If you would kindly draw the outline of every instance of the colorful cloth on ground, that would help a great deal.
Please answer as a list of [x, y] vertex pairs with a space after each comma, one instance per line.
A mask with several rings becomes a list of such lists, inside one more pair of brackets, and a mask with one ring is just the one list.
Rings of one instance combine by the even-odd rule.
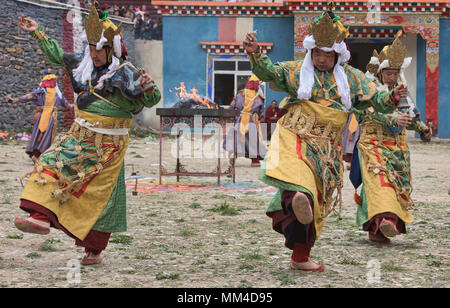
[[[343, 134], [349, 115], [343, 111], [333, 72], [321, 72], [315, 69], [315, 81], [312, 90], [311, 101], [296, 101], [298, 86], [299, 74], [303, 61], [291, 61], [273, 64], [267, 56], [259, 53], [249, 55], [253, 71], [261, 80], [270, 82], [272, 88], [289, 93], [291, 97], [290, 102], [284, 107], [289, 112], [281, 118], [273, 135], [265, 161], [262, 167], [260, 179], [264, 182], [280, 189], [280, 194], [275, 195], [266, 212], [281, 210], [280, 198], [282, 190], [302, 191], [310, 195], [314, 203], [314, 221], [317, 239], [319, 237], [327, 215], [334, 210], [340, 207], [343, 169], [341, 160], [342, 154], [341, 143]], [[344, 63], [343, 65], [349, 84], [354, 109], [364, 109], [371, 106], [382, 112], [392, 112], [394, 103], [389, 92], [376, 92], [376, 86], [360, 71]]]
[[276, 189], [258, 181], [231, 183], [221, 182], [221, 186], [217, 186], [217, 181], [213, 179], [195, 179], [195, 182], [191, 181], [162, 180], [162, 184], [159, 184], [159, 178], [140, 176], [138, 177], [125, 178], [126, 185], [128, 189], [142, 193], [153, 194], [163, 192], [173, 192], [210, 191], [218, 191], [234, 193], [240, 193], [244, 194], [253, 193], [271, 194], [275, 193]]
[[[25, 151], [30, 155], [35, 151], [42, 153], [49, 148], [54, 139], [57, 126], [58, 107], [63, 106], [66, 108], [70, 108], [70, 106], [65, 99], [64, 96], [54, 95], [52, 99], [49, 102], [47, 95], [48, 88], [39, 88], [34, 91], [19, 98], [19, 102], [26, 102], [33, 101], [36, 105], [36, 112], [34, 116], [33, 127], [32, 134]], [[46, 115], [44, 119], [44, 114]]]

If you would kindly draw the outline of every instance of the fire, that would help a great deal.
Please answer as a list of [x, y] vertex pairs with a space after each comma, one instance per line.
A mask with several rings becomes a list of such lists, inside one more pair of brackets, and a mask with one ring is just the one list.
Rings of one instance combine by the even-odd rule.
[[211, 109], [219, 108], [217, 106], [217, 105], [211, 103], [207, 98], [203, 97], [203, 98], [198, 94], [198, 90], [195, 88], [191, 88], [190, 92], [186, 91], [186, 87], [184, 82], [180, 82], [180, 87], [175, 87], [175, 88], [178, 92], [179, 93], [175, 93], [178, 99], [178, 100], [191, 99]]

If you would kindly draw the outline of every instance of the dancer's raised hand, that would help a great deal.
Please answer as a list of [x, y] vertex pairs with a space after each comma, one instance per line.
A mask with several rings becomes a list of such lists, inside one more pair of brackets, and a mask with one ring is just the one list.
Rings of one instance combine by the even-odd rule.
[[243, 42], [243, 45], [247, 53], [251, 54], [252, 53], [256, 52], [258, 49], [259, 48], [257, 39], [253, 32], [248, 32], [245, 39]]
[[24, 17], [23, 15], [19, 17], [18, 27], [22, 29], [29, 32], [34, 31], [38, 29], [38, 25], [36, 21], [31, 18], [27, 17]]

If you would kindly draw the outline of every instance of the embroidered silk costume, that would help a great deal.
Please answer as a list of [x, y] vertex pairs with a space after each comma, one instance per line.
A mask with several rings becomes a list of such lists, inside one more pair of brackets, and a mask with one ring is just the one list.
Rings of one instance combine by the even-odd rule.
[[[42, 155], [30, 175], [21, 197], [21, 208], [32, 213], [36, 213], [46, 216], [52, 224], [76, 239], [76, 243], [98, 253], [106, 247], [111, 232], [126, 231], [126, 205], [124, 171], [124, 159], [129, 139], [128, 132], [133, 114], [140, 112], [144, 106], [151, 107], [160, 100], [160, 93], [156, 85], [145, 92], [140, 84], [141, 75], [133, 65], [126, 61], [126, 52], [120, 36], [121, 24], [118, 28], [108, 19], [106, 12], [101, 20], [95, 6], [85, 20], [85, 32], [82, 37], [88, 41], [83, 58], [74, 54], [64, 53], [56, 41], [46, 36], [40, 28], [30, 34], [37, 39], [41, 49], [52, 64], [63, 66], [71, 79], [74, 91], [78, 94], [77, 103], [76, 118], [69, 131], [58, 136], [51, 148]], [[95, 67], [89, 53], [90, 45], [96, 46], [96, 50], [105, 49], [107, 54], [107, 65]]]
[[[361, 133], [354, 159], [352, 163], [351, 178], [356, 190], [362, 182], [361, 198], [357, 198], [360, 204], [357, 211], [357, 225], [362, 225], [364, 230], [374, 234], [380, 231], [379, 226], [383, 218], [391, 219], [399, 233], [406, 233], [405, 222], [410, 223], [414, 220], [409, 210], [414, 207], [411, 197], [412, 188], [410, 166], [410, 156], [405, 133], [405, 129], [414, 130], [421, 135], [427, 129], [427, 125], [420, 121], [420, 115], [409, 96], [406, 108], [389, 114], [382, 114], [373, 109], [354, 111], [361, 126]], [[379, 55], [375, 50], [372, 58], [367, 67], [369, 71], [365, 74], [377, 84], [378, 89], [383, 90], [389, 88], [378, 77], [384, 69], [396, 69], [400, 72], [397, 84], [404, 83], [404, 69], [411, 63], [411, 58], [406, 58], [406, 48], [397, 37], [391, 46], [385, 46]], [[407, 112], [412, 116], [413, 120], [411, 124], [405, 128], [397, 126], [397, 120], [402, 112]]]
[[236, 152], [237, 157], [242, 157], [251, 158], [253, 163], [259, 164], [259, 160], [264, 158], [267, 150], [262, 141], [262, 135], [260, 121], [264, 111], [265, 100], [263, 95], [260, 90], [259, 81], [255, 76], [251, 76], [244, 89], [240, 91], [236, 94], [232, 108], [236, 109], [241, 111], [241, 115], [236, 118], [235, 127], [229, 131], [225, 140], [224, 141], [224, 149], [230, 153], [234, 153], [234, 143], [236, 143]]
[[[281, 62], [273, 64], [267, 56], [257, 52], [249, 55], [253, 72], [263, 81], [269, 82], [272, 89], [277, 89], [288, 93], [290, 97], [287, 104], [282, 107], [288, 111], [279, 121], [273, 135], [260, 175], [262, 181], [279, 189], [267, 210], [267, 215], [273, 219], [273, 227], [275, 231], [284, 234], [286, 247], [295, 250], [291, 260], [295, 258], [296, 244], [308, 251], [320, 235], [327, 216], [332, 212], [340, 214], [343, 169], [341, 143], [349, 114], [354, 110], [363, 110], [370, 108], [382, 113], [389, 113], [393, 111], [396, 103], [388, 91], [377, 91], [375, 84], [360, 71], [345, 63], [351, 57], [344, 41], [348, 33], [339, 20], [332, 12], [326, 12], [310, 27], [310, 34], [304, 39], [304, 45], [308, 51], [304, 60]], [[292, 203], [296, 192], [303, 192], [308, 197], [313, 213], [313, 222], [309, 224], [301, 224], [292, 213]], [[329, 71], [320, 71], [313, 65], [312, 51], [315, 47], [327, 52], [334, 51], [336, 58], [334, 68]]]
[[59, 106], [63, 106], [66, 108], [70, 108], [70, 106], [65, 99], [58, 87], [56, 81], [57, 76], [49, 72], [45, 72], [39, 88], [30, 93], [18, 98], [18, 101], [23, 103], [31, 101], [36, 104], [36, 111], [33, 120], [33, 128], [31, 137], [26, 148], [26, 153], [31, 157], [37, 158], [49, 148], [54, 139], [57, 127], [58, 109]]

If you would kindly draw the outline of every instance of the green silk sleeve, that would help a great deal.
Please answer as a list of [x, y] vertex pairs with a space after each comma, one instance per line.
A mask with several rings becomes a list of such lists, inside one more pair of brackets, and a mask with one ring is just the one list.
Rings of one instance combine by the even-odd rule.
[[157, 104], [160, 100], [161, 98], [161, 94], [159, 88], [155, 85], [153, 90], [150, 94], [144, 93], [142, 100], [141, 98], [141, 102], [143, 105], [144, 106], [148, 108], [152, 107]]
[[274, 65], [268, 56], [262, 54], [258, 51], [249, 55], [252, 71], [261, 81], [269, 82], [270, 87], [276, 91], [287, 92], [292, 97], [297, 97], [298, 79], [301, 63], [300, 61], [293, 61], [279, 62]]
[[427, 125], [420, 120], [420, 114], [416, 115], [416, 116], [413, 120], [411, 124], [406, 128], [409, 130], [413, 130], [420, 134], [422, 134], [423, 130], [428, 127]]
[[30, 32], [30, 35], [34, 37], [37, 41], [40, 48], [49, 61], [52, 65], [65, 66], [63, 58], [64, 52], [56, 41], [48, 37], [43, 31], [41, 27], [40, 27], [35, 31]]

